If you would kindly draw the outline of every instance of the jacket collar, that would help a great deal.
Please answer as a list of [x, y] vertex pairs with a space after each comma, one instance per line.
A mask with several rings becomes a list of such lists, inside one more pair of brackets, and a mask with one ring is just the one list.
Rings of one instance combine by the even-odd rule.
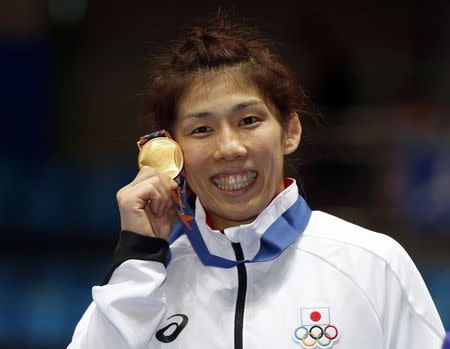
[[[218, 230], [214, 230], [207, 224], [205, 212], [198, 198], [196, 202], [195, 219], [198, 225], [200, 233], [210, 254], [231, 260], [236, 259], [231, 243], [240, 243], [242, 248], [245, 260], [253, 260], [261, 250], [261, 238], [271, 225], [276, 221], [292, 206], [296, 203], [299, 198], [298, 189], [295, 180], [292, 179], [290, 184], [280, 193], [271, 202], [257, 217], [253, 222], [235, 227], [224, 229], [223, 234]], [[301, 211], [298, 218], [309, 220], [310, 211], [303, 199], [300, 197], [304, 205], [301, 206]]]

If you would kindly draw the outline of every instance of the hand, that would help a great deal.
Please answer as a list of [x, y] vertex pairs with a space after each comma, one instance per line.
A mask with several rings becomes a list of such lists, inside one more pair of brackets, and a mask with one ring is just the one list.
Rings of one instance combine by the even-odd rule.
[[133, 181], [118, 191], [117, 198], [120, 213], [121, 225], [121, 229], [153, 237], [158, 237], [167, 239], [176, 218], [176, 213], [171, 196], [171, 191], [177, 188], [177, 183], [166, 175], [157, 171], [153, 168], [148, 166], [143, 166]]

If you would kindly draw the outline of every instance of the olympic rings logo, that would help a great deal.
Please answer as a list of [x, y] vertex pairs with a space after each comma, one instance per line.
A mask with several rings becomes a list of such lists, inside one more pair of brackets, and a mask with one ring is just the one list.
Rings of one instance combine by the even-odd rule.
[[320, 325], [315, 325], [309, 328], [309, 329], [305, 326], [300, 326], [296, 327], [293, 333], [294, 340], [299, 343], [305, 348], [314, 348], [317, 346], [321, 348], [327, 348], [331, 347], [332, 343], [338, 338], [339, 332], [336, 326], [331, 324], [327, 324], [323, 329]]

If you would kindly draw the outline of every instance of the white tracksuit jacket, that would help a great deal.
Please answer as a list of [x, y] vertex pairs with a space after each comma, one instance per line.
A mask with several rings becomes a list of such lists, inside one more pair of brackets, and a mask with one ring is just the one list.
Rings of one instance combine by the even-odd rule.
[[[372, 232], [320, 211], [313, 211], [302, 234], [275, 259], [227, 268], [203, 265], [186, 235], [182, 235], [171, 244], [171, 260], [166, 268], [162, 262], [168, 244], [164, 240], [123, 232], [116, 253], [116, 261], [105, 284], [92, 289], [93, 301], [77, 325], [69, 349], [160, 348], [240, 348], [249, 349], [282, 348], [387, 349], [440, 349], [445, 333], [437, 311], [424, 282], [414, 264], [401, 246], [388, 236]], [[294, 181], [250, 224], [226, 229], [223, 233], [210, 229], [205, 220], [205, 212], [197, 201], [195, 216], [209, 253], [232, 260], [251, 259], [259, 252], [262, 233], [299, 199], [298, 189]], [[296, 214], [298, 219], [309, 213], [302, 209]]]

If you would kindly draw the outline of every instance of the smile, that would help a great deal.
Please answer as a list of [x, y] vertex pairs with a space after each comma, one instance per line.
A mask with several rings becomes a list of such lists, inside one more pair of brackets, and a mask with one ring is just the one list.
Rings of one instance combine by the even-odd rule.
[[217, 187], [221, 190], [226, 191], [231, 191], [240, 190], [245, 188], [252, 184], [255, 180], [257, 176], [257, 171], [248, 171], [244, 173], [220, 175], [214, 176], [211, 180], [215, 185]]

